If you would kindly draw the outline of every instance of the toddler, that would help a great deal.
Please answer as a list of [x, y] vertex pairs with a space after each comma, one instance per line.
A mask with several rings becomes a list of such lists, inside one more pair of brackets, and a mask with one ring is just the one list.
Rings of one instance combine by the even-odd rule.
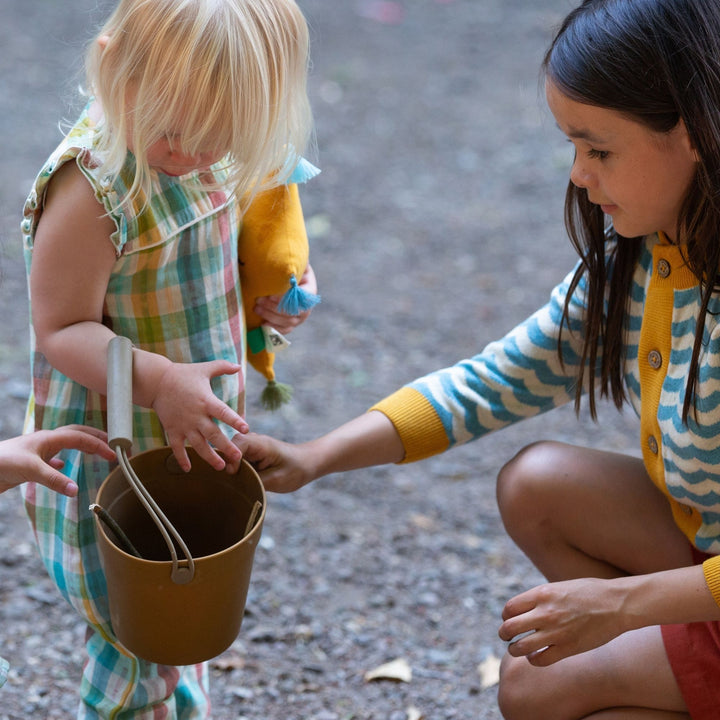
[[[241, 455], [227, 435], [248, 430], [244, 415], [245, 330], [238, 275], [238, 244], [242, 238], [243, 215], [260, 193], [307, 180], [318, 171], [302, 158], [312, 127], [306, 88], [308, 35], [306, 23], [294, 0], [121, 0], [91, 45], [86, 62], [90, 103], [39, 173], [25, 206], [22, 228], [30, 289], [33, 389], [28, 409], [28, 427], [40, 430], [76, 422], [98, 428], [105, 427], [106, 355], [109, 339], [120, 334], [133, 342], [134, 453], [169, 444], [182, 468], [189, 468], [187, 444], [216, 469], [236, 467]], [[63, 452], [64, 473], [79, 486], [76, 498], [58, 495], [33, 482], [25, 486], [25, 503], [44, 563], [63, 596], [87, 622], [87, 659], [82, 676], [79, 718], [204, 718], [209, 714], [206, 665], [165, 668], [135, 657], [116, 641], [109, 619], [106, 586], [89, 507], [109, 469], [107, 459]], [[316, 290], [309, 266], [302, 278], [309, 292]]]

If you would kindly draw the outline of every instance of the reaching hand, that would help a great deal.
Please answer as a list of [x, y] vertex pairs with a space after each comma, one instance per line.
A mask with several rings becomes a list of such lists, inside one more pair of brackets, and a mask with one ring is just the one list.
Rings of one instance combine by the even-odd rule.
[[309, 469], [310, 454], [305, 451], [305, 446], [289, 444], [264, 435], [249, 433], [233, 437], [233, 442], [241, 451], [246, 460], [256, 468], [266, 489], [271, 492], [286, 493], [294, 491], [307, 484], [315, 477]]
[[[306, 310], [297, 315], [289, 315], [278, 311], [277, 308], [282, 296], [266, 296], [257, 299], [254, 310], [265, 322], [263, 323], [272, 327], [282, 334], [287, 334], [306, 320], [311, 315], [312, 309]], [[317, 280], [312, 268], [309, 263], [299, 283], [299, 287], [311, 294], [317, 294]]]
[[215, 422], [217, 420], [233, 428], [239, 433], [246, 433], [249, 429], [244, 419], [213, 393], [210, 382], [213, 377], [238, 373], [242, 366], [221, 360], [202, 363], [171, 363], [161, 376], [152, 406], [157, 413], [171, 448], [182, 469], [190, 470], [190, 462], [185, 447], [186, 443], [193, 447], [204, 460], [217, 470], [222, 470], [227, 462], [217, 453], [222, 453], [229, 463], [238, 464], [242, 455], [237, 447], [228, 439]]
[[63, 466], [63, 462], [54, 456], [63, 449], [76, 449], [86, 453], [97, 454], [109, 461], [115, 459], [115, 453], [106, 443], [106, 434], [100, 430], [80, 425], [71, 425], [51, 430], [43, 430], [0, 442], [0, 493], [24, 482], [34, 481], [46, 486], [52, 490], [71, 497], [77, 496], [78, 486], [59, 471]]
[[599, 647], [629, 629], [622, 612], [624, 594], [612, 580], [586, 578], [540, 585], [509, 600], [503, 611], [503, 622], [499, 630], [500, 639], [512, 641], [508, 648], [509, 654], [515, 657], [526, 656], [530, 663], [537, 666], [546, 666], [564, 658]]

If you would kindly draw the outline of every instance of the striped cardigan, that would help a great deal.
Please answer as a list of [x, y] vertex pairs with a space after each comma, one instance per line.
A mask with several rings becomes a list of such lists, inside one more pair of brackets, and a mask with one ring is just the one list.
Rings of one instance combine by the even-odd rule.
[[[642, 455], [648, 474], [668, 499], [677, 525], [698, 549], [712, 555], [720, 554], [720, 450], [717, 439], [720, 428], [720, 298], [713, 297], [706, 320], [699, 365], [699, 381], [696, 411], [683, 425], [682, 409], [700, 303], [699, 283], [681, 257], [680, 249], [656, 234], [645, 238], [634, 277], [626, 325], [624, 377], [630, 403], [640, 417]], [[417, 461], [573, 400], [582, 340], [582, 322], [587, 284], [582, 280], [570, 301], [570, 330], [562, 333], [563, 366], [558, 359], [557, 345], [564, 303], [572, 274], [554, 289], [548, 303], [499, 341], [491, 343], [477, 355], [413, 381], [373, 407], [387, 415], [399, 432], [406, 450], [405, 462]], [[713, 557], [704, 564], [706, 578], [715, 598], [720, 605], [720, 557]]]

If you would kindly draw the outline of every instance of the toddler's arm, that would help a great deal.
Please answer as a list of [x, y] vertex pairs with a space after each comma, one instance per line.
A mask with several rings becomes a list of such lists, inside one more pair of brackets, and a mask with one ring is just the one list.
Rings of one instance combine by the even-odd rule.
[[233, 441], [242, 451], [246, 459], [255, 465], [267, 490], [275, 492], [291, 492], [324, 475], [377, 465], [399, 462], [404, 458], [404, 450], [400, 437], [391, 421], [382, 412], [370, 411], [341, 426], [321, 437], [306, 443], [293, 445], [262, 435], [252, 434], [234, 436]]
[[[107, 346], [114, 333], [102, 323], [104, 299], [112, 269], [116, 260], [115, 250], [109, 238], [115, 230], [114, 224], [95, 197], [90, 186], [74, 163], [68, 163], [58, 171], [50, 186], [35, 238], [30, 278], [31, 307], [38, 348], [56, 369], [90, 389], [105, 394], [107, 389]], [[160, 355], [137, 349], [133, 353], [133, 403], [155, 409], [181, 466], [189, 469], [189, 461], [184, 448], [186, 441], [215, 468], [222, 469], [226, 463], [217, 452], [225, 454], [229, 460], [239, 460], [240, 453], [212, 420], [218, 419], [242, 433], [248, 430], [245, 420], [213, 394], [210, 384], [211, 377], [238, 372], [240, 367], [223, 360], [196, 364], [174, 363]]]
[[94, 428], [76, 425], [72, 425], [52, 430], [44, 430], [0, 442], [0, 493], [24, 482], [34, 481], [42, 484], [53, 490], [73, 498], [78, 492], [77, 485], [59, 471], [64, 464], [54, 456], [63, 449], [76, 449], [86, 453], [97, 454], [108, 460], [114, 460], [115, 454], [105, 441], [106, 434]]

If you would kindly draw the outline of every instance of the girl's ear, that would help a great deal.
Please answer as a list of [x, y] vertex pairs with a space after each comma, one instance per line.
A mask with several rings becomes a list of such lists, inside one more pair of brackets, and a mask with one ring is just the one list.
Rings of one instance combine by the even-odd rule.
[[109, 35], [103, 35], [99, 37], [98, 37], [96, 42], [102, 51], [104, 51], [109, 43], [110, 37]]
[[687, 144], [687, 148], [691, 153], [695, 162], [698, 163], [700, 162], [700, 156], [698, 152], [693, 143], [683, 119], [681, 118], [678, 122], [679, 129], [683, 134], [684, 140]]

